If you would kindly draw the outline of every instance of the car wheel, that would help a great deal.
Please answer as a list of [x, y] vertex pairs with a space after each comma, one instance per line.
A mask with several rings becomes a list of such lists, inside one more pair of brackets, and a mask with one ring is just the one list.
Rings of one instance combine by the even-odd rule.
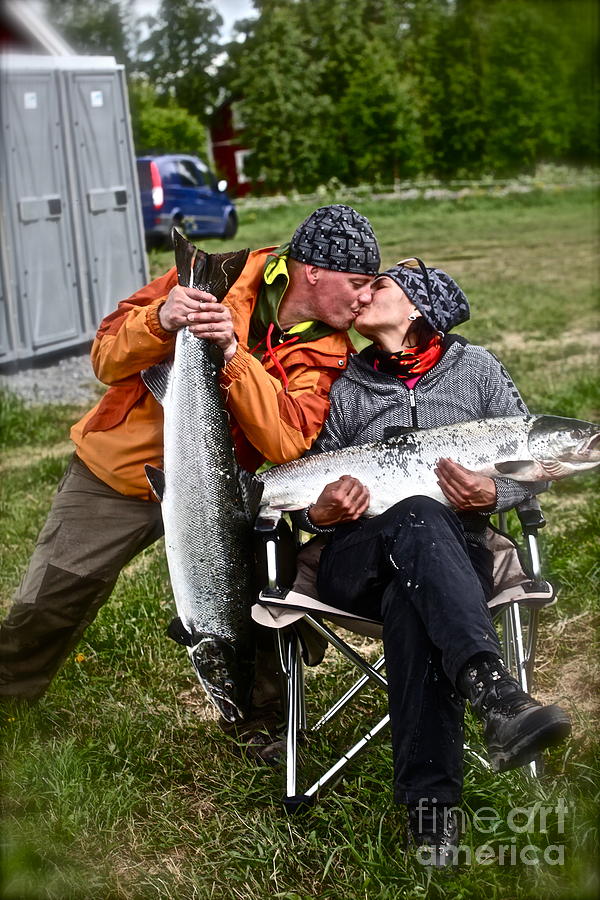
[[237, 216], [235, 212], [231, 211], [228, 215], [223, 233], [223, 238], [233, 238], [237, 232], [238, 224]]

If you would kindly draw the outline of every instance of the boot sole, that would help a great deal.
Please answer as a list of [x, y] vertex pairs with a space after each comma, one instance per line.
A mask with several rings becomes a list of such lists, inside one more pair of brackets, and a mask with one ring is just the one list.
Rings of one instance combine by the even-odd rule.
[[[552, 719], [539, 726], [537, 730], [533, 729], [516, 738], [511, 744], [499, 748], [487, 747], [493, 771], [501, 772], [521, 767], [531, 762], [546, 749], [559, 743], [570, 735], [571, 731], [570, 719], [563, 711], [557, 708]], [[547, 706], [544, 710], [547, 716], [549, 710]]]

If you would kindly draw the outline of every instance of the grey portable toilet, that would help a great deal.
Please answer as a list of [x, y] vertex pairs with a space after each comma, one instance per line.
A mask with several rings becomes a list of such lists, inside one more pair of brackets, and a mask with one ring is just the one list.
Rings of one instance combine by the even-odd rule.
[[0, 361], [33, 359], [45, 354], [77, 347], [92, 338], [101, 319], [123, 299], [147, 282], [147, 265], [138, 186], [123, 67], [111, 57], [54, 57], [7, 55], [0, 58], [0, 202], [1, 274], [0, 313]]
[[87, 264], [93, 327], [116, 306], [116, 301], [127, 296], [147, 280], [145, 246], [137, 172], [130, 125], [124, 69], [113, 62], [112, 70], [103, 65], [85, 70], [80, 66], [62, 70], [75, 160], [76, 193], [79, 199], [85, 260]]

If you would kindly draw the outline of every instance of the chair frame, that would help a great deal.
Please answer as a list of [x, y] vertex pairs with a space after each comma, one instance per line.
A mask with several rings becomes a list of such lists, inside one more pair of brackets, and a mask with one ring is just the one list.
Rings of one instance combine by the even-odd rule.
[[[286, 720], [286, 772], [283, 805], [289, 814], [315, 805], [320, 790], [340, 779], [349, 763], [366, 750], [372, 740], [388, 726], [390, 718], [388, 713], [372, 724], [362, 737], [311, 785], [303, 791], [298, 792], [298, 744], [301, 733], [307, 730], [302, 644], [296, 627], [292, 625], [276, 630], [276, 644], [282, 673]], [[522, 620], [520, 603], [514, 600], [491, 612], [502, 625], [502, 646], [506, 664], [514, 673], [525, 691], [529, 691], [532, 685], [540, 608], [527, 605], [526, 622]], [[317, 732], [337, 715], [370, 683], [387, 690], [387, 682], [381, 671], [385, 665], [385, 656], [381, 656], [372, 665], [316, 615], [306, 612], [301, 621], [330, 643], [363, 674], [310, 728], [309, 732]], [[291, 584], [289, 565], [282, 565], [280, 549], [281, 536], [280, 519], [262, 517], [255, 524], [255, 533], [264, 548], [263, 567], [267, 583], [260, 595], [259, 602], [269, 603], [285, 597]], [[545, 584], [541, 574], [538, 532], [546, 523], [537, 501], [530, 501], [517, 509], [524, 545], [527, 568], [534, 583]], [[489, 761], [467, 746], [467, 751], [485, 767], [490, 768]], [[534, 777], [541, 773], [541, 759], [529, 764], [529, 771]], [[506, 530], [507, 514], [501, 513], [498, 522], [501, 532]], [[297, 548], [303, 546], [295, 529], [294, 536]], [[327, 618], [335, 622], [335, 616], [327, 614]]]

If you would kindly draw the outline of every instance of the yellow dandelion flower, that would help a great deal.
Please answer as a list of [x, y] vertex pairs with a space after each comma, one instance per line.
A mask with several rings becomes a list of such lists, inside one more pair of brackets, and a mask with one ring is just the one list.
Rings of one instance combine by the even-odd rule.
[[86, 658], [83, 653], [79, 653], [75, 656], [75, 660], [78, 664], [79, 663], [83, 662]]

